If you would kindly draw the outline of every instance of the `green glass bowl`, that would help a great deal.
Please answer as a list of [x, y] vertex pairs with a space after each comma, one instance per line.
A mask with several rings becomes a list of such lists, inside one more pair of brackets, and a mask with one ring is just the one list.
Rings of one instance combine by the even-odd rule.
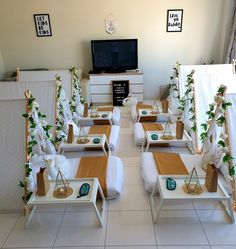
[[102, 114], [101, 117], [103, 118], [107, 118], [108, 115], [106, 114]]
[[99, 144], [100, 142], [100, 138], [94, 138], [93, 141], [94, 144]]
[[142, 111], [142, 114], [145, 115], [147, 114], [147, 111]]
[[152, 140], [157, 140], [158, 139], [158, 135], [156, 134], [152, 134], [151, 137]]

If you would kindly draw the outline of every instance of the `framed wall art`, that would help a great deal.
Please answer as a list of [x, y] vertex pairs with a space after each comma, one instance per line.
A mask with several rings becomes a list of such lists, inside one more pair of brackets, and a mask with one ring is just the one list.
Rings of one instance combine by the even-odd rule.
[[34, 18], [36, 30], [36, 33], [38, 37], [52, 36], [50, 21], [49, 14], [34, 14]]
[[166, 32], [182, 32], [182, 28], [183, 14], [183, 9], [171, 9], [167, 10], [167, 21]]

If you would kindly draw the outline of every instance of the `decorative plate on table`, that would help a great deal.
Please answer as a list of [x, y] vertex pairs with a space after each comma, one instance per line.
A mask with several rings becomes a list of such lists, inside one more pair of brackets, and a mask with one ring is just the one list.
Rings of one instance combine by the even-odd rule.
[[93, 118], [98, 118], [100, 116], [97, 114], [90, 114], [90, 117]]
[[156, 134], [152, 134], [151, 137], [152, 140], [157, 140], [158, 139], [158, 135]]
[[100, 138], [94, 138], [93, 141], [94, 144], [99, 144], [100, 142]]
[[154, 114], [159, 114], [159, 112], [157, 111], [151, 111], [150, 114], [156, 115]]
[[86, 138], [80, 138], [78, 139], [77, 140], [77, 144], [86, 144], [90, 142], [90, 140]]
[[147, 111], [142, 111], [142, 114], [145, 115], [147, 114]]
[[103, 118], [107, 118], [108, 115], [106, 114], [102, 114], [101, 117]]
[[170, 135], [162, 135], [161, 138], [163, 140], [173, 140], [174, 138], [174, 136]]

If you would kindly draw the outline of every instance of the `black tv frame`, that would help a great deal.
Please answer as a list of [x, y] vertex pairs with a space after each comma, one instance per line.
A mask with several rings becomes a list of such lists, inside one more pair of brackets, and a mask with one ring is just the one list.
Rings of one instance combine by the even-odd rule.
[[[91, 45], [92, 61], [93, 71], [90, 71], [90, 73], [99, 73], [104, 71], [110, 73], [115, 73], [124, 72], [127, 70], [137, 69], [138, 67], [138, 39], [106, 39], [102, 40], [91, 40]], [[135, 66], [129, 67], [125, 66], [111, 67], [104, 67], [100, 68], [94, 67], [94, 58], [93, 45], [96, 41], [96, 43], [103, 42], [129, 42], [131, 41], [135, 42], [136, 55], [135, 58]]]

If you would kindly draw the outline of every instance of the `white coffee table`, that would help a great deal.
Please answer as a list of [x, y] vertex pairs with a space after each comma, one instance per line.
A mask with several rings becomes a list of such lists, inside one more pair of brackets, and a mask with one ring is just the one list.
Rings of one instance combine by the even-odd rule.
[[[85, 178], [81, 179], [69, 179], [70, 186], [73, 190], [72, 194], [66, 198], [62, 199], [54, 198], [53, 193], [55, 184], [55, 180], [50, 180], [50, 187], [49, 191], [46, 196], [39, 196], [34, 193], [31, 196], [25, 208], [26, 212], [25, 221], [25, 227], [26, 229], [32, 217], [37, 206], [45, 206], [54, 204], [57, 205], [62, 204], [66, 204], [85, 205], [92, 206], [97, 217], [100, 225], [103, 226], [104, 222], [106, 202], [102, 189], [97, 178]], [[90, 185], [90, 189], [88, 195], [78, 198], [77, 197], [79, 194], [79, 189], [83, 183], [87, 183]], [[98, 194], [102, 199], [102, 203], [101, 212], [97, 206], [97, 202]]]
[[[175, 138], [170, 140], [165, 140], [160, 137], [163, 135], [163, 131], [147, 131], [145, 132], [146, 138], [147, 143], [145, 151], [147, 152], [150, 146], [150, 145], [157, 144], [161, 144], [165, 143], [167, 144], [171, 143], [173, 146], [178, 144], [179, 145], [183, 145], [183, 146], [187, 144], [192, 142], [192, 140], [191, 138], [186, 131], [185, 129], [184, 131], [183, 138], [181, 139], [176, 139], [176, 133], [173, 131], [171, 131], [171, 135]], [[156, 140], [152, 139], [152, 135], [156, 134], [155, 135], [159, 136], [158, 137]], [[143, 151], [144, 149], [144, 143], [143, 145]]]
[[79, 125], [84, 125], [82, 126], [89, 125], [93, 125], [100, 121], [108, 124], [112, 125], [112, 112], [108, 111], [100, 111], [98, 112], [96, 117], [91, 114], [91, 112], [88, 113], [88, 117], [79, 117], [78, 122]]
[[155, 116], [156, 118], [159, 113], [157, 112], [158, 113], [153, 113], [153, 110], [151, 109], [138, 109], [138, 115], [137, 122], [140, 122], [140, 119], [143, 117], [151, 117], [149, 118], [153, 117], [156, 121]]
[[[85, 144], [78, 144], [77, 142], [78, 138], [76, 135], [72, 143], [67, 143], [65, 142], [60, 144], [58, 149], [58, 153], [62, 153], [64, 151], [74, 151], [83, 149], [88, 148], [93, 149], [91, 148], [98, 149], [96, 148], [101, 148], [106, 156], [109, 154], [109, 147], [107, 139], [105, 134], [88, 134], [88, 136], [89, 142]], [[100, 139], [100, 141], [99, 143], [95, 143], [92, 141], [96, 138]], [[108, 150], [108, 154], [106, 150], [106, 148]]]
[[[199, 176], [199, 179], [204, 192], [199, 195], [191, 195], [186, 193], [181, 189], [184, 184], [184, 180], [187, 176], [174, 176], [158, 175], [156, 181], [156, 182], [150, 197], [151, 210], [152, 210], [154, 221], [156, 223], [158, 219], [164, 202], [169, 201], [184, 200], [195, 201], [199, 200], [216, 201], [220, 201], [224, 206], [226, 212], [230, 218], [232, 223], [234, 223], [234, 214], [232, 208], [231, 201], [230, 197], [222, 185], [219, 180], [218, 183], [217, 192], [212, 193], [208, 192], [205, 186], [205, 178]], [[169, 177], [173, 178], [176, 182], [176, 189], [171, 191], [166, 188], [166, 179]], [[160, 201], [155, 203], [155, 196], [158, 192], [160, 196]]]

